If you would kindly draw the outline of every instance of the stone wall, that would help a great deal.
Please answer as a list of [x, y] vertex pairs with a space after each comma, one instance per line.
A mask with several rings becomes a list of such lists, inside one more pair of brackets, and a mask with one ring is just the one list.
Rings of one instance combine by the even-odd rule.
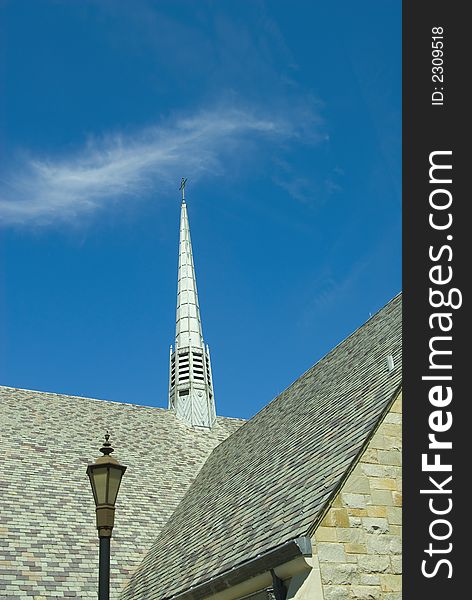
[[315, 531], [313, 544], [319, 563], [324, 600], [399, 600], [401, 596], [401, 505], [402, 501], [401, 472], [401, 394], [396, 400], [368, 445], [361, 458]]

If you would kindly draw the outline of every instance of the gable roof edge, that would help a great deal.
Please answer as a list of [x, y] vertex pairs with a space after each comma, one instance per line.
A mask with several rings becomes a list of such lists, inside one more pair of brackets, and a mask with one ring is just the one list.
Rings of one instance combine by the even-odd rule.
[[372, 321], [385, 309], [400, 297], [401, 297], [403, 292], [399, 291], [396, 295], [391, 298], [387, 303], [380, 308], [363, 323], [356, 327], [353, 331], [318, 358], [314, 364], [309, 367], [297, 377], [280, 392], [275, 395], [267, 404], [263, 406], [250, 418], [244, 421], [241, 427], [242, 427], [249, 423], [257, 416], [264, 411], [283, 394], [287, 393], [297, 382], [309, 374], [312, 370], [337, 351], [343, 344], [347, 342]]
[[333, 490], [331, 494], [328, 498], [325, 504], [307, 531], [306, 535], [311, 538], [318, 526], [323, 519], [330, 508], [334, 500], [359, 462], [361, 458], [383, 421], [402, 391], [402, 380], [395, 390], [379, 417], [377, 422], [364, 442], [359, 451], [352, 461], [350, 465], [341, 478], [338, 484]]
[[186, 589], [172, 596], [166, 597], [163, 600], [203, 600], [203, 599], [235, 586], [251, 578], [269, 571], [281, 565], [298, 558], [311, 556], [312, 552], [311, 541], [309, 537], [302, 536], [293, 539], [269, 550], [253, 558], [238, 564], [232, 568], [197, 585]]

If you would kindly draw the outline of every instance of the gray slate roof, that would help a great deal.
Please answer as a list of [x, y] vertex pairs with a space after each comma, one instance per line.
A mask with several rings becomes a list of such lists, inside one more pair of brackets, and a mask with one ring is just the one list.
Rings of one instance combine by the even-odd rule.
[[128, 467], [119, 495], [112, 544], [112, 579], [115, 599], [124, 581], [137, 566], [182, 497], [212, 449], [240, 426], [241, 420], [218, 417], [216, 427], [210, 432], [192, 430], [177, 420], [173, 413], [162, 409], [33, 391], [0, 387], [0, 598], [97, 598], [98, 537], [95, 527], [95, 508], [86, 470], [87, 464], [97, 458], [105, 430], [109, 428], [117, 459]]
[[[401, 295], [397, 297], [296, 381], [266, 407], [214, 450], [176, 510], [163, 529], [122, 595], [122, 599], [145, 600], [169, 598], [253, 558], [296, 537], [307, 535], [314, 522], [321, 514], [399, 388], [401, 381]], [[387, 355], [393, 355], [396, 367], [389, 373]], [[157, 499], [154, 508], [156, 518], [162, 508]]]

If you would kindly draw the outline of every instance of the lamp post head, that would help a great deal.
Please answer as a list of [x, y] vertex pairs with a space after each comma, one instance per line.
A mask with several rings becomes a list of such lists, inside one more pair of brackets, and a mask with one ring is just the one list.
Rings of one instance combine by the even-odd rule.
[[89, 464], [87, 468], [87, 472], [91, 485], [94, 497], [96, 508], [96, 520], [99, 537], [111, 537], [114, 521], [115, 504], [121, 481], [123, 475], [126, 470], [125, 466], [119, 464], [117, 460], [109, 455], [114, 451], [109, 440], [110, 436], [108, 432], [105, 435], [105, 442], [100, 450], [103, 454], [93, 464]]

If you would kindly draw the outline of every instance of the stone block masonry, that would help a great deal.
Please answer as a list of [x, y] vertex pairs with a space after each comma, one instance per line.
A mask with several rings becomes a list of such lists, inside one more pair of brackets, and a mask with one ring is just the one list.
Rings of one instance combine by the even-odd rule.
[[402, 480], [401, 465], [402, 438], [401, 433], [402, 398], [400, 393], [385, 417], [356, 465], [314, 533], [314, 544], [319, 563], [324, 600], [401, 600], [401, 564], [402, 542], [401, 507]]

